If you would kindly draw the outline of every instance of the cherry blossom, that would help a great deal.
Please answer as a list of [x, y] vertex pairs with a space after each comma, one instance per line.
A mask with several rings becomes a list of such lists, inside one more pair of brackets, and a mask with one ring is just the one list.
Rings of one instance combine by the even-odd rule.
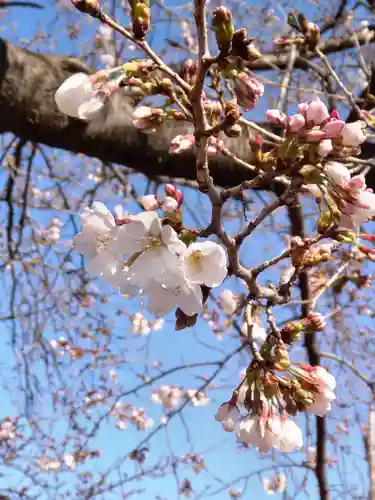
[[275, 416], [271, 418], [249, 415], [241, 420], [238, 427], [237, 434], [238, 439], [246, 444], [250, 444], [257, 448], [261, 453], [268, 452], [270, 449], [278, 447], [279, 439], [281, 432], [281, 422], [279, 417]]
[[163, 283], [171, 284], [172, 275], [178, 275], [178, 269], [181, 263], [179, 258], [186, 250], [185, 244], [179, 240], [176, 233], [171, 226], [167, 225], [162, 226], [160, 218], [156, 212], [145, 212], [132, 217], [131, 222], [121, 227], [119, 234], [119, 242], [132, 248], [132, 255], [136, 254], [128, 269], [129, 275], [128, 282], [132, 285], [136, 285], [140, 287], [147, 287], [150, 282], [155, 279]]
[[143, 105], [136, 108], [133, 113], [133, 125], [140, 130], [145, 133], [151, 133], [155, 130], [155, 126], [159, 125], [162, 121], [164, 116], [163, 111], [159, 109], [155, 109], [148, 106], [143, 106]]
[[334, 161], [328, 161], [324, 166], [323, 172], [336, 184], [340, 186], [344, 185], [350, 181], [350, 173], [348, 169], [341, 163]]
[[234, 91], [237, 98], [238, 104], [243, 107], [247, 111], [253, 109], [257, 102], [259, 97], [261, 97], [264, 93], [264, 85], [255, 78], [251, 78], [246, 72], [242, 72], [238, 74], [234, 80]]
[[332, 152], [333, 148], [332, 141], [329, 139], [325, 139], [321, 141], [320, 141], [317, 147], [317, 154], [324, 158], [325, 157], [329, 155]]
[[360, 120], [354, 122], [345, 124], [342, 130], [341, 135], [343, 145], [347, 146], [356, 147], [363, 143], [366, 139], [365, 132], [365, 123]]
[[272, 123], [281, 126], [286, 126], [287, 122], [287, 116], [283, 112], [276, 109], [271, 109], [266, 112], [266, 119]]
[[146, 288], [145, 293], [148, 297], [148, 303], [147, 305], [148, 311], [158, 316], [162, 316], [166, 314], [174, 308], [179, 307], [186, 315], [191, 316], [200, 312], [202, 308], [202, 294], [201, 287], [194, 283], [189, 283], [184, 279], [182, 274], [178, 275], [172, 275], [173, 286], [167, 286], [167, 284], [152, 280]]
[[277, 493], [281, 493], [285, 491], [286, 489], [286, 476], [283, 474], [277, 474], [277, 475], [270, 477], [272, 478], [267, 478], [263, 479], [263, 486], [267, 494], [271, 495]]
[[184, 270], [187, 279], [193, 283], [203, 284], [209, 287], [215, 287], [220, 285], [227, 275], [226, 256], [224, 249], [216, 243], [211, 241], [207, 241], [199, 243], [194, 243], [189, 246], [184, 256]]
[[226, 315], [230, 316], [236, 311], [237, 307], [237, 302], [235, 294], [230, 290], [228, 289], [224, 289], [220, 294], [217, 300], [222, 310]]
[[287, 419], [281, 418], [281, 430], [277, 447], [280, 451], [285, 452], [291, 452], [295, 449], [300, 449], [303, 445], [303, 441], [302, 432], [300, 428], [292, 419]]
[[193, 406], [204, 406], [208, 404], [210, 400], [209, 399], [209, 398], [205, 393], [201, 391], [197, 391], [196, 389], [187, 389], [184, 394], [187, 399], [189, 399]]
[[150, 333], [151, 329], [148, 321], [141, 312], [137, 312], [132, 316], [131, 323], [131, 332], [137, 335], [142, 336], [146, 336]]
[[93, 274], [100, 275], [111, 275], [116, 267], [117, 261], [121, 255], [121, 251], [116, 242], [118, 231], [114, 217], [105, 206], [100, 202], [94, 202], [91, 208], [85, 208], [83, 213], [80, 219], [83, 231], [75, 236], [74, 241], [75, 250], [87, 256], [88, 258], [88, 271]]
[[182, 392], [180, 388], [175, 386], [161, 386], [159, 390], [154, 390], [152, 396], [152, 400], [154, 403], [161, 404], [166, 408], [169, 409], [177, 408], [181, 404], [182, 400]]
[[288, 120], [288, 127], [289, 131], [293, 133], [298, 132], [304, 127], [306, 123], [305, 120], [304, 116], [300, 114], [297, 114], [290, 116]]
[[145, 195], [140, 198], [140, 201], [142, 205], [146, 211], [151, 211], [157, 209], [159, 205], [159, 203], [155, 195]]
[[169, 196], [168, 196], [166, 197], [165, 197], [161, 204], [161, 208], [166, 212], [172, 213], [176, 211], [178, 209], [179, 205], [177, 200]]
[[57, 458], [53, 458], [46, 456], [40, 456], [36, 458], [36, 463], [39, 468], [46, 472], [55, 472], [61, 469], [61, 463], [59, 459]]
[[235, 430], [240, 419], [240, 413], [237, 407], [229, 402], [228, 402], [221, 405], [218, 410], [215, 416], [215, 419], [220, 422], [225, 432], [232, 432]]
[[169, 154], [173, 155], [177, 155], [189, 150], [195, 145], [195, 137], [192, 135], [176, 135], [172, 140], [170, 144]]
[[103, 107], [108, 98], [118, 87], [118, 80], [116, 78], [109, 80], [109, 75], [117, 70], [115, 69], [109, 72], [101, 71], [93, 75], [88, 75], [84, 73], [77, 73], [65, 80], [55, 93], [55, 101], [60, 111], [69, 116], [85, 120], [93, 118]]
[[317, 100], [311, 102], [307, 107], [305, 113], [305, 117], [307, 122], [315, 125], [319, 125], [323, 122], [328, 119], [330, 115], [326, 106], [321, 100], [317, 99]]

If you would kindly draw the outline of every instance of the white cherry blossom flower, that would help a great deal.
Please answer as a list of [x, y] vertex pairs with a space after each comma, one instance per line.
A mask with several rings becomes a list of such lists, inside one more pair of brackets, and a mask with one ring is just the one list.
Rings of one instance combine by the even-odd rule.
[[53, 458], [46, 456], [38, 456], [40, 457], [36, 457], [36, 463], [39, 468], [46, 472], [57, 472], [61, 467], [61, 463], [59, 459], [57, 458]]
[[218, 410], [215, 416], [215, 419], [220, 422], [225, 432], [232, 432], [235, 430], [240, 419], [240, 413], [237, 407], [229, 402], [228, 402], [221, 405]]
[[286, 489], [286, 476], [283, 474], [277, 474], [277, 475], [270, 477], [272, 478], [267, 478], [263, 479], [263, 486], [267, 494], [271, 495], [277, 493], [281, 493], [285, 491]]
[[144, 293], [148, 296], [148, 303], [147, 308], [149, 312], [157, 316], [163, 316], [173, 309], [179, 307], [186, 315], [191, 316], [200, 312], [202, 308], [202, 302], [203, 298], [201, 288], [200, 286], [194, 283], [190, 283], [182, 279], [176, 282], [174, 281], [171, 287], [165, 284], [155, 280], [152, 280], [146, 288]]
[[109, 275], [113, 274], [117, 261], [121, 257], [121, 252], [116, 243], [116, 239], [118, 232], [113, 215], [109, 211], [102, 202], [94, 202], [91, 208], [85, 208], [83, 213], [80, 219], [83, 231], [75, 236], [74, 241], [75, 250], [87, 256], [88, 258], [88, 272], [98, 275]]
[[281, 423], [281, 431], [277, 445], [278, 449], [283, 452], [291, 452], [295, 449], [301, 449], [303, 445], [303, 441], [302, 432], [300, 428], [293, 420], [289, 419], [283, 420], [282, 418]]
[[279, 437], [282, 431], [280, 418], [276, 416], [270, 418], [258, 416], [252, 416], [250, 415], [242, 419], [238, 427], [237, 434], [238, 439], [246, 444], [250, 444], [257, 448], [262, 453], [267, 452], [273, 448], [278, 448]]
[[177, 234], [171, 226], [167, 225], [162, 226], [161, 221], [157, 213], [152, 211], [132, 216], [130, 223], [121, 226], [119, 233], [119, 245], [123, 244], [132, 247], [133, 258], [129, 265], [129, 283], [141, 287], [147, 287], [153, 279], [173, 286], [172, 279], [173, 274], [178, 275], [178, 270], [181, 263], [180, 256], [186, 252], [186, 245], [178, 239]]
[[75, 469], [77, 465], [77, 461], [74, 455], [72, 454], [66, 454], [63, 456], [63, 460], [66, 465], [69, 469], [73, 470]]
[[159, 390], [154, 390], [152, 396], [152, 400], [154, 403], [161, 404], [166, 408], [169, 409], [177, 408], [181, 404], [182, 400], [182, 392], [180, 388], [175, 386], [161, 386]]
[[317, 366], [311, 372], [313, 376], [319, 392], [315, 393], [315, 398], [314, 403], [310, 405], [307, 409], [307, 411], [314, 414], [322, 417], [328, 413], [331, 409], [332, 402], [336, 397], [334, 391], [336, 386], [336, 382], [335, 377], [327, 372], [323, 367]]
[[150, 194], [152, 195], [145, 195], [140, 198], [140, 201], [145, 210], [148, 211], [154, 210], [158, 208], [159, 207], [159, 203], [156, 197], [157, 196]]
[[131, 332], [134, 334], [141, 336], [146, 336], [150, 333], [151, 329], [148, 321], [141, 312], [137, 312], [132, 316], [131, 323]]
[[224, 249], [216, 243], [211, 241], [207, 241], [199, 243], [192, 243], [188, 248], [184, 258], [184, 271], [187, 279], [193, 283], [203, 284], [209, 287], [214, 287], [219, 286], [227, 275], [226, 256]]
[[236, 311], [237, 307], [237, 302], [235, 294], [230, 290], [228, 289], [224, 289], [220, 294], [217, 300], [222, 310], [226, 315], [231, 316]]
[[71, 117], [83, 119], [89, 119], [97, 113], [104, 106], [104, 95], [99, 94], [93, 87], [93, 77], [84, 73], [76, 73], [63, 82], [63, 83], [58, 89], [55, 94], [55, 101], [60, 111], [65, 114]]
[[209, 399], [209, 398], [204, 392], [195, 390], [196, 389], [189, 389], [185, 391], [185, 397], [190, 400], [193, 406], [204, 406], [208, 404], [210, 400]]

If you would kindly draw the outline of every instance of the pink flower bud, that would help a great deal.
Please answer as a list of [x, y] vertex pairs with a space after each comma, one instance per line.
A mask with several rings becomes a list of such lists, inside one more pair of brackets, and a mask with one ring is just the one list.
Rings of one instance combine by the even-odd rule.
[[317, 100], [310, 103], [306, 111], [306, 121], [314, 124], [315, 125], [320, 125], [324, 121], [328, 119], [330, 115], [326, 106], [321, 100]]
[[224, 144], [222, 140], [217, 137], [213, 136], [212, 135], [209, 139], [207, 151], [207, 155], [210, 156], [215, 156], [220, 150], [223, 146]]
[[356, 176], [355, 176], [350, 180], [348, 184], [351, 189], [359, 190], [361, 191], [365, 189], [366, 189], [366, 181], [364, 175], [358, 175]]
[[170, 145], [169, 154], [179, 154], [192, 148], [192, 147], [195, 143], [195, 139], [194, 136], [190, 135], [178, 135], [171, 141]]
[[305, 125], [305, 119], [303, 115], [299, 114], [295, 114], [295, 115], [290, 116], [288, 120], [288, 130], [293, 133], [299, 132]]
[[298, 114], [300, 114], [304, 116], [305, 117], [307, 109], [308, 109], [309, 105], [309, 103], [307, 102], [303, 102], [298, 105]]
[[322, 128], [326, 135], [326, 138], [329, 139], [334, 138], [340, 136], [340, 135], [345, 124], [345, 122], [341, 120], [329, 120]]
[[154, 126], [162, 123], [163, 111], [159, 109], [154, 109], [150, 107], [146, 106], [139, 106], [134, 110], [133, 115], [133, 125], [137, 128], [143, 131], [152, 130]]
[[145, 210], [148, 211], [154, 210], [158, 208], [159, 207], [159, 203], [155, 195], [145, 195], [140, 198], [140, 201]]
[[341, 118], [338, 111], [335, 109], [333, 109], [330, 115], [331, 119], [340, 120], [341, 120]]
[[286, 127], [287, 120], [287, 116], [283, 112], [276, 109], [271, 109], [267, 111], [265, 115], [267, 120], [272, 123], [284, 127]]
[[250, 78], [248, 74], [244, 72], [238, 74], [234, 81], [234, 89], [237, 99], [238, 104], [247, 110], [253, 109], [259, 97], [264, 94], [264, 85], [255, 78]]
[[325, 139], [320, 142], [317, 147], [317, 154], [324, 158], [325, 157], [330, 153], [333, 149], [332, 141], [329, 139]]
[[183, 195], [180, 189], [176, 188], [173, 184], [166, 184], [164, 190], [165, 188], [165, 193], [167, 197], [171, 197], [176, 200], [178, 204], [178, 208], [180, 207], [183, 202]]
[[346, 185], [350, 180], [350, 173], [348, 169], [342, 164], [334, 161], [330, 161], [325, 164], [324, 169], [324, 173], [336, 184], [340, 186]]
[[306, 141], [306, 142], [311, 143], [319, 142], [321, 140], [325, 138], [325, 132], [322, 131], [322, 130], [315, 128], [305, 132], [304, 137]]
[[178, 204], [177, 200], [171, 197], [167, 196], [163, 201], [161, 207], [164, 211], [169, 212], [175, 212], [178, 208]]
[[356, 147], [363, 143], [366, 139], [365, 134], [365, 123], [360, 120], [350, 123], [346, 124], [343, 128], [341, 133], [342, 141], [343, 145], [348, 146]]

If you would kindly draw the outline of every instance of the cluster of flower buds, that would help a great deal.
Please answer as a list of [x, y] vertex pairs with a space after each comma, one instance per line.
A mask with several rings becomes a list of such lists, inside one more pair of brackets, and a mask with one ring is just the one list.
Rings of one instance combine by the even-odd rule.
[[[195, 147], [195, 137], [192, 135], [176, 135], [172, 140], [170, 144], [169, 154], [174, 155], [178, 155], [190, 150]], [[224, 145], [223, 140], [216, 136], [210, 136], [208, 140], [207, 155], [209, 156], [213, 156], [217, 155]]]
[[183, 396], [183, 391], [179, 387], [175, 386], [163, 386], [158, 389], [153, 391], [152, 396], [152, 401], [157, 404], [161, 404], [167, 409], [174, 409], [180, 406]]
[[116, 427], [122, 430], [127, 428], [130, 423], [134, 425], [137, 430], [146, 430], [153, 426], [153, 420], [147, 417], [144, 408], [137, 409], [133, 405], [129, 404], [125, 404], [117, 402], [111, 412], [111, 413], [116, 419]]
[[215, 33], [216, 41], [219, 49], [224, 56], [238, 57], [244, 61], [253, 61], [261, 57], [261, 53], [252, 44], [253, 38], [248, 37], [247, 32], [245, 28], [235, 30], [233, 22], [232, 14], [229, 8], [222, 6], [215, 8], [212, 18], [212, 26]]
[[303, 240], [298, 236], [291, 238], [291, 259], [293, 267], [296, 268], [304, 267], [305, 269], [316, 266], [331, 259], [332, 252], [339, 246], [337, 242], [332, 242], [323, 244], [321, 243], [309, 246], [309, 240]]
[[245, 72], [239, 72], [234, 78], [234, 90], [237, 100], [238, 104], [242, 107], [247, 111], [253, 109], [257, 102], [259, 97], [263, 96], [264, 92], [264, 88], [263, 84], [256, 79], [251, 77]]
[[212, 19], [212, 26], [215, 33], [216, 39], [217, 44], [220, 51], [224, 52], [228, 52], [230, 48], [234, 33], [234, 28], [231, 11], [227, 7], [221, 6], [216, 8], [213, 14]]
[[315, 332], [319, 332], [323, 331], [326, 325], [326, 320], [321, 314], [317, 313], [311, 313], [310, 315], [300, 320], [296, 321], [289, 322], [283, 325], [280, 331], [280, 333], [284, 343], [290, 344], [295, 341], [299, 339], [301, 332], [310, 333]]
[[294, 45], [307, 46], [309, 50], [314, 51], [318, 47], [320, 39], [320, 30], [318, 25], [312, 22], [308, 22], [305, 16], [300, 12], [297, 17], [293, 13], [289, 13], [288, 18], [288, 24], [292, 27], [296, 29], [302, 36], [298, 36], [293, 38], [282, 37], [273, 41], [276, 48], [283, 48], [287, 46]]
[[191, 85], [194, 85], [196, 80], [198, 69], [198, 61], [196, 60], [189, 59], [185, 60], [182, 66], [181, 72], [181, 76], [185, 81]]
[[57, 350], [57, 354], [60, 356], [64, 356], [65, 352], [69, 354], [72, 360], [78, 360], [82, 358], [85, 354], [85, 350], [81, 347], [72, 345], [72, 343], [64, 338], [65, 337], [61, 337], [57, 340], [50, 340], [50, 344], [52, 348]]
[[129, 0], [129, 2], [131, 9], [132, 26], [133, 32], [135, 37], [139, 39], [143, 39], [147, 33], [149, 29], [150, 25], [150, 7], [149, 0]]
[[[313, 367], [309, 365], [290, 363], [283, 342], [276, 338], [274, 342], [269, 341], [272, 336], [267, 338], [268, 348], [265, 343], [261, 351], [263, 358], [263, 364], [257, 361], [253, 361], [246, 371], [246, 377], [233, 394], [231, 400], [221, 405], [215, 417], [222, 425], [223, 429], [227, 432], [236, 431], [238, 440], [255, 447], [262, 452], [266, 452], [273, 448], [286, 452], [302, 448], [302, 431], [294, 421], [288, 418], [300, 412], [305, 411], [321, 416], [330, 411], [331, 403], [335, 398], [334, 392], [336, 384], [335, 378], [320, 366]], [[240, 410], [242, 406], [247, 410], [247, 414], [243, 417]], [[310, 323], [316, 321], [310, 318]]]
[[50, 224], [45, 228], [39, 228], [35, 230], [33, 236], [35, 241], [41, 244], [46, 245], [50, 245], [55, 243], [60, 240], [61, 236], [61, 220], [58, 218], [53, 218]]
[[157, 127], [167, 120], [184, 120], [185, 116], [180, 112], [176, 110], [172, 109], [165, 111], [159, 108], [152, 108], [148, 106], [141, 105], [134, 110], [133, 115], [133, 125], [138, 129], [145, 133], [154, 133]]
[[319, 170], [324, 174], [324, 179], [315, 179], [319, 185], [311, 184], [307, 184], [307, 189], [319, 200], [324, 199], [329, 208], [327, 214], [321, 214], [318, 224], [318, 228], [322, 232], [335, 221], [338, 225], [340, 229], [335, 238], [341, 242], [354, 242], [356, 239], [355, 234], [358, 230], [358, 226], [375, 215], [375, 195], [372, 190], [367, 188], [364, 175], [358, 175], [351, 177], [350, 171], [341, 163], [334, 161], [327, 161]]
[[304, 102], [298, 105], [298, 113], [289, 117], [281, 111], [274, 109], [266, 111], [266, 119], [272, 123], [284, 127], [287, 138], [298, 139], [301, 144], [307, 143], [314, 146], [314, 150], [319, 157], [323, 158], [331, 154], [350, 155], [359, 153], [358, 148], [365, 140], [365, 123], [360, 120], [352, 123], [345, 123], [340, 117], [336, 109], [329, 113], [327, 107], [320, 99], [310, 102]]
[[165, 212], [169, 213], [173, 213], [180, 209], [183, 202], [183, 196], [181, 191], [172, 184], [165, 184], [165, 192], [166, 196], [162, 199], [158, 199], [157, 195], [146, 195], [141, 197], [140, 201], [143, 207], [146, 211], [150, 211], [155, 210], [160, 208]]
[[203, 470], [205, 469], [205, 464], [204, 459], [202, 455], [188, 453], [184, 455], [183, 459], [184, 463], [186, 463], [191, 464], [193, 472], [196, 474], [198, 474]]

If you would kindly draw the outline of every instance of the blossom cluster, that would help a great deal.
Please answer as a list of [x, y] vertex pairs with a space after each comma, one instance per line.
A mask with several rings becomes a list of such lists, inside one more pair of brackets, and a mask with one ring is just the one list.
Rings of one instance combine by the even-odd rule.
[[226, 253], [220, 245], [212, 241], [195, 242], [187, 246], [172, 227], [154, 211], [143, 212], [136, 215], [127, 214], [120, 220], [115, 218], [101, 202], [94, 202], [91, 208], [86, 208], [81, 217], [82, 232], [76, 235], [74, 239], [75, 249], [88, 257], [88, 272], [104, 277], [106, 281], [119, 288], [122, 295], [133, 298], [140, 293], [148, 298], [147, 309], [156, 316], [162, 316], [178, 306], [186, 315], [191, 316], [200, 312], [203, 304], [201, 284], [212, 288], [221, 284], [227, 274]]
[[365, 141], [365, 130], [366, 126], [364, 122], [360, 120], [350, 123], [344, 123], [336, 109], [330, 113], [324, 103], [320, 99], [309, 102], [305, 102], [298, 104], [298, 113], [288, 117], [285, 113], [276, 109], [271, 109], [266, 112], [266, 119], [272, 123], [284, 127], [287, 137], [295, 136], [303, 142], [312, 144], [316, 144], [316, 152], [321, 157], [325, 157], [331, 153], [335, 154], [342, 153], [343, 148], [349, 148], [351, 152]]
[[184, 390], [177, 386], [172, 386], [164, 385], [159, 388], [154, 390], [152, 394], [152, 401], [157, 404], [161, 404], [167, 409], [175, 409], [179, 407], [184, 400], [189, 400], [193, 406], [203, 406], [208, 404], [209, 400], [208, 396], [202, 391], [197, 391], [194, 389], [190, 389]]
[[148, 418], [143, 408], [136, 408], [130, 404], [124, 404], [120, 402], [117, 402], [111, 412], [111, 415], [115, 417], [116, 421], [116, 427], [122, 430], [127, 428], [130, 423], [134, 425], [138, 430], [146, 430], [152, 427], [154, 423], [152, 419]]
[[[248, 445], [252, 445], [261, 452], [266, 452], [274, 448], [284, 452], [290, 452], [295, 449], [299, 449], [303, 446], [302, 432], [296, 423], [288, 417], [295, 414], [299, 411], [306, 411], [322, 417], [331, 410], [331, 403], [335, 398], [334, 392], [336, 384], [335, 378], [320, 366], [314, 367], [302, 364], [294, 365], [288, 362], [286, 358], [280, 357], [281, 352], [275, 352], [281, 347], [276, 347], [273, 354], [279, 361], [275, 372], [271, 370], [261, 368], [254, 362], [249, 367], [246, 373], [246, 377], [234, 393], [231, 400], [221, 405], [216, 414], [216, 420], [220, 422], [226, 432], [236, 432], [238, 440]], [[247, 415], [242, 415], [239, 407], [244, 407], [247, 411]], [[281, 377], [280, 370], [286, 372], [286, 377]]]

